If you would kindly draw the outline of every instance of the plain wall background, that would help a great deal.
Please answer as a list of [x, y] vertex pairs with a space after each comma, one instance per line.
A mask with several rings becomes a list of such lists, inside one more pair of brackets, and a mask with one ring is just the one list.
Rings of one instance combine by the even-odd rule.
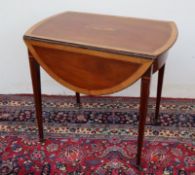
[[[170, 51], [166, 67], [163, 91], [163, 96], [170, 97], [182, 97], [195, 98], [195, 9], [195, 0], [147, 0], [148, 1], [140, 0], [64, 0], [0, 0], [0, 80], [0, 94], [27, 93], [32, 93], [31, 83], [28, 62], [26, 47], [24, 44], [22, 37], [26, 30], [39, 21], [49, 16], [65, 11], [78, 11], [125, 16], [147, 18], [154, 19], [171, 20], [175, 21], [178, 27], [179, 35], [177, 42]], [[67, 89], [52, 79], [42, 70], [42, 92], [48, 94], [57, 94], [70, 95], [74, 93]], [[138, 81], [137, 83], [125, 90], [113, 95], [139, 96], [140, 87], [139, 89], [140, 82]], [[155, 96], [156, 92], [156, 81], [157, 77], [156, 74], [153, 78], [151, 88], [151, 96]]]

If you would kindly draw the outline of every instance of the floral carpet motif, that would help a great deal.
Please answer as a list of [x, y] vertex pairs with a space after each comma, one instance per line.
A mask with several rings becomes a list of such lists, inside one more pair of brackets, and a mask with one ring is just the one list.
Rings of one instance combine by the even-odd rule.
[[45, 142], [41, 143], [38, 141], [33, 99], [32, 95], [0, 95], [0, 175], [12, 174], [13, 175], [98, 175], [191, 175], [195, 174], [195, 100], [189, 99], [163, 99], [161, 104], [160, 121], [160, 126], [154, 126], [153, 121], [155, 105], [155, 99], [151, 99], [149, 105], [149, 109], [145, 131], [145, 136], [142, 160], [142, 169], [138, 170], [135, 165], [136, 160], [137, 132], [139, 102], [139, 98], [115, 97], [81, 97], [81, 106], [76, 105], [75, 97], [55, 96], [43, 96], [43, 113]]

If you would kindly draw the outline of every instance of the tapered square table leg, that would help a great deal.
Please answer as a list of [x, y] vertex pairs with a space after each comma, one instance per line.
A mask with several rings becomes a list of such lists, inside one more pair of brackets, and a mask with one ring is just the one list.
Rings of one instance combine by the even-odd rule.
[[154, 123], [157, 124], [159, 123], [159, 113], [161, 98], [162, 91], [163, 81], [164, 75], [165, 65], [163, 65], [160, 69], [158, 73], [158, 79], [157, 92], [156, 107], [155, 114]]
[[150, 82], [151, 78], [152, 68], [150, 68], [143, 76], [141, 80], [141, 93], [140, 108], [139, 115], [140, 113], [139, 120], [138, 136], [137, 149], [137, 166], [140, 167], [141, 165], [141, 159], [143, 143], [144, 135], [144, 131], [146, 119], [148, 107], [148, 102], [150, 90]]
[[44, 140], [43, 130], [42, 115], [42, 103], [41, 92], [41, 88], [40, 71], [40, 66], [33, 57], [29, 51], [29, 62], [31, 74], [32, 83], [33, 87], [34, 98], [36, 114], [36, 118], [38, 127], [39, 138], [41, 142]]
[[80, 93], [76, 92], [76, 101], [77, 105], [81, 106], [80, 105]]

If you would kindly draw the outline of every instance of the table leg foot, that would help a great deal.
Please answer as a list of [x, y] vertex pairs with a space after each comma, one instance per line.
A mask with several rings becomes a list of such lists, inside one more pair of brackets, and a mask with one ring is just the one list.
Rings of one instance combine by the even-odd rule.
[[43, 138], [39, 138], [39, 142], [41, 143], [44, 143], [45, 141], [45, 139]]
[[152, 124], [152, 125], [156, 126], [160, 126], [161, 124], [160, 120], [158, 119], [153, 119]]
[[142, 163], [137, 161], [135, 165], [135, 168], [140, 171], [143, 171], [143, 169], [141, 165], [141, 164]]

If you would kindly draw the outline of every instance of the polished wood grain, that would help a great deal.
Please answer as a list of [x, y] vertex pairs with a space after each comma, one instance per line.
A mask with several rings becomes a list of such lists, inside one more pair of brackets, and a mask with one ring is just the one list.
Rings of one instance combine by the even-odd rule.
[[49, 44], [42, 44], [39, 42], [34, 42], [26, 41], [29, 49], [34, 54], [37, 61], [53, 78], [63, 85], [77, 92], [92, 95], [97, 95], [110, 94], [121, 90], [129, 86], [139, 79], [144, 73], [152, 63], [152, 60], [145, 59], [134, 57], [126, 56], [101, 53], [96, 52], [94, 53], [76, 52], [73, 50], [68, 51], [66, 48], [61, 48], [57, 45], [53, 45], [48, 47]]
[[174, 22], [141, 19], [137, 18], [124, 17], [120, 17], [104, 15], [90, 14], [84, 13], [66, 12], [49, 18], [39, 23], [26, 32], [25, 39], [29, 39], [40, 40], [46, 42], [62, 44], [69, 45], [75, 47], [91, 49], [96, 50], [103, 50], [107, 52], [126, 54], [131, 56], [134, 55], [142, 56], [152, 58], [154, 58], [171, 47], [175, 40], [177, 34], [177, 30]]
[[121, 17], [83, 13], [73, 12], [65, 12], [51, 17], [36, 24], [25, 33], [24, 40], [29, 50], [29, 59], [34, 95], [35, 99], [36, 115], [39, 131], [39, 137], [42, 142], [43, 140], [42, 112], [41, 103], [41, 98], [40, 75], [39, 65], [52, 77], [60, 83], [76, 92], [76, 102], [80, 107], [80, 93], [95, 95], [110, 94], [121, 90], [128, 87], [139, 79], [141, 79], [141, 96], [139, 114], [140, 112], [139, 121], [137, 151], [137, 158], [136, 163], [139, 168], [141, 165], [141, 161], [144, 133], [144, 128], [147, 114], [147, 110], [151, 78], [152, 73], [159, 71], [157, 97], [155, 117], [158, 121], [165, 63], [167, 59], [167, 54], [169, 49], [175, 42], [177, 38], [177, 29], [175, 23], [170, 21], [162, 21], [142, 19], [126, 17]]

